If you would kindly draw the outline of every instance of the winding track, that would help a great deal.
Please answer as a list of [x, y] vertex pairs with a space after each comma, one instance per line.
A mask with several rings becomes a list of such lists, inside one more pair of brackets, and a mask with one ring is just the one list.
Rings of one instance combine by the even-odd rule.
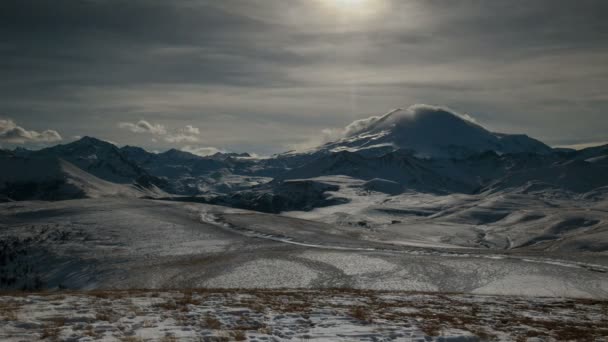
[[305, 247], [320, 249], [331, 250], [363, 252], [383, 252], [412, 255], [448, 257], [478, 258], [493, 259], [505, 259], [521, 261], [531, 263], [536, 263], [566, 267], [584, 269], [595, 272], [608, 273], [608, 266], [565, 260], [545, 258], [499, 254], [487, 254], [459, 253], [451, 251], [433, 249], [420, 247], [412, 250], [402, 249], [381, 248], [367, 247], [353, 247], [333, 245], [318, 244], [295, 240], [291, 237], [264, 233], [227, 222], [223, 219], [221, 214], [204, 212], [200, 214], [201, 222], [213, 225], [217, 227], [249, 237], [262, 239]]

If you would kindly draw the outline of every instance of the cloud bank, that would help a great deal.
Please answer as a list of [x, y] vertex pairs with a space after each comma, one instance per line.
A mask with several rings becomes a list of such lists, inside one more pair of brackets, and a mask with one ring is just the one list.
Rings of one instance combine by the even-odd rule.
[[157, 124], [152, 124], [145, 120], [141, 120], [135, 123], [125, 122], [118, 123], [118, 127], [128, 130], [134, 133], [148, 133], [152, 134], [163, 135], [167, 133], [166, 129], [163, 125]]
[[200, 156], [208, 156], [213, 155], [217, 153], [226, 153], [226, 151], [224, 150], [213, 147], [200, 147], [187, 145], [183, 147], [182, 146], [181, 150], [187, 152]]
[[17, 125], [12, 119], [0, 119], [0, 142], [14, 144], [37, 143], [49, 143], [61, 141], [62, 139], [61, 135], [56, 130], [46, 130], [39, 132], [33, 130], [29, 130]]
[[[200, 129], [191, 125], [188, 125], [173, 132], [169, 132], [164, 125], [151, 123], [142, 119], [135, 123], [127, 122], [120, 122], [117, 127], [128, 130], [134, 133], [144, 133], [162, 137], [163, 140], [170, 143], [177, 143], [188, 142], [190, 143], [199, 142]], [[158, 141], [158, 138], [152, 138], [152, 141]]]

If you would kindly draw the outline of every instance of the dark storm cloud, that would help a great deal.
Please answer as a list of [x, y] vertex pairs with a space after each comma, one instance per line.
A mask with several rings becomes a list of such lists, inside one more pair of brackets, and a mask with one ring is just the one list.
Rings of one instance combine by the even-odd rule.
[[527, 133], [553, 142], [577, 140], [584, 134], [591, 139], [607, 139], [608, 123], [597, 121], [608, 108], [608, 98], [602, 90], [608, 87], [608, 22], [601, 16], [608, 11], [608, 1], [565, 1], [545, 0], [521, 1], [366, 0], [370, 14], [331, 5], [332, 0], [229, 0], [219, 1], [191, 0], [176, 1], [136, 0], [61, 0], [57, 1], [5, 0], [0, 3], [0, 111], [33, 129], [44, 130], [49, 122], [71, 135], [92, 134], [115, 141], [136, 144], [150, 143], [139, 136], [125, 136], [125, 131], [116, 129], [118, 122], [136, 122], [145, 116], [172, 130], [191, 124], [200, 127], [203, 144], [229, 149], [258, 146], [260, 152], [275, 151], [328, 127], [342, 127], [352, 120], [415, 103], [446, 105], [473, 114], [494, 129]]
[[203, 3], [189, 6], [184, 2], [146, 1], [4, 1], [0, 8], [0, 26], [2, 33], [3, 72], [15, 78], [26, 71], [40, 82], [49, 81], [64, 82], [76, 85], [90, 84], [115, 84], [165, 82], [195, 82], [241, 84], [278, 81], [280, 77], [277, 70], [272, 68], [269, 61], [293, 61], [296, 57], [267, 47], [263, 36], [274, 29], [271, 25], [241, 16], [237, 16]]

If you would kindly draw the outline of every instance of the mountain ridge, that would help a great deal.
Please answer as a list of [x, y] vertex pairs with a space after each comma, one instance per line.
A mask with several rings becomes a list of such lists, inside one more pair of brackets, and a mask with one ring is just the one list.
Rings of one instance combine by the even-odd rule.
[[522, 134], [508, 134], [491, 132], [467, 116], [442, 107], [415, 104], [405, 109], [399, 108], [380, 116], [354, 121], [343, 130], [343, 137], [308, 151], [283, 153], [269, 158], [253, 158], [247, 153], [220, 153], [204, 157], [173, 148], [161, 153], [153, 153], [136, 146], [118, 147], [108, 142], [88, 136], [73, 142], [33, 151], [20, 148], [5, 154], [28, 158], [42, 158], [63, 160], [100, 179], [113, 183], [153, 189], [159, 188], [170, 194], [193, 196], [209, 195], [230, 196], [247, 190], [260, 194], [281, 190], [281, 184], [290, 180], [342, 175], [382, 184], [396, 183], [401, 192], [412, 191], [437, 194], [491, 192], [511, 190], [550, 188], [576, 193], [582, 193], [608, 185], [602, 176], [608, 167], [608, 146], [588, 148], [580, 151], [555, 150], [539, 141]]

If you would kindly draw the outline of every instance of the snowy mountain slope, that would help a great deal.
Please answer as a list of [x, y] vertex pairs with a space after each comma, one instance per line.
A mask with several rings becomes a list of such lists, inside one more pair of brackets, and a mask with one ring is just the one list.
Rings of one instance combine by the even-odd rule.
[[[472, 193], [490, 190], [520, 189], [535, 184], [547, 184], [547, 188], [576, 192], [586, 192], [593, 188], [608, 185], [608, 179], [602, 176], [604, 172], [603, 165], [608, 162], [601, 150], [578, 152], [559, 152], [536, 140], [523, 135], [513, 135], [490, 132], [467, 117], [444, 108], [424, 105], [414, 105], [405, 110], [401, 109], [392, 111], [382, 116], [356, 121], [345, 128], [343, 138], [304, 152], [292, 152], [281, 154], [260, 162], [258, 168], [273, 169], [272, 177], [277, 181], [343, 175], [366, 180], [380, 178], [399, 183], [405, 190], [438, 193]], [[588, 165], [580, 165], [574, 162], [584, 157]], [[577, 173], [583, 180], [577, 179]]]
[[258, 160], [252, 159], [248, 153], [219, 153], [209, 156], [203, 157], [186, 152], [174, 149], [161, 153], [150, 153], [138, 147], [126, 146], [120, 149], [127, 157], [135, 162], [153, 176], [159, 177], [167, 181], [167, 190], [173, 193], [183, 195], [195, 195], [208, 192], [227, 192], [239, 190], [261, 184], [270, 181], [263, 175], [269, 172], [259, 165]]
[[417, 158], [408, 151], [396, 151], [378, 156], [364, 156], [356, 152], [341, 151], [324, 156], [302, 166], [288, 171], [278, 176], [275, 180], [297, 179], [336, 175], [343, 175], [365, 180], [380, 178], [396, 182], [403, 185], [405, 189], [427, 192], [447, 193], [454, 192], [470, 192], [479, 187], [477, 184], [469, 184], [443, 174], [439, 168], [434, 167], [434, 161]]
[[584, 193], [608, 185], [606, 161], [603, 156], [586, 158], [584, 153], [565, 154], [547, 154], [521, 153], [500, 155], [491, 151], [456, 159], [436, 158], [420, 158], [410, 151], [398, 150], [378, 155], [361, 154], [357, 151], [350, 152], [344, 151], [318, 155], [311, 161], [278, 175], [275, 180], [297, 179], [336, 175], [344, 175], [365, 180], [380, 178], [396, 182], [402, 185], [404, 190], [435, 193], [474, 193], [488, 191], [520, 191], [532, 192], [547, 189], [575, 193]]
[[25, 157], [60, 158], [104, 180], [122, 184], [159, 185], [169, 193], [190, 196], [213, 196], [215, 203], [265, 211], [309, 209], [330, 204], [324, 192], [333, 192], [305, 184], [316, 184], [319, 177], [347, 176], [364, 181], [380, 180], [368, 185], [370, 192], [385, 186], [384, 192], [396, 195], [415, 192], [439, 195], [457, 194], [508, 193], [530, 194], [542, 198], [562, 197], [571, 199], [584, 194], [590, 198], [605, 198], [605, 191], [597, 190], [608, 187], [607, 167], [608, 151], [605, 146], [577, 151], [555, 151], [538, 141], [523, 135], [511, 135], [491, 132], [464, 115], [443, 108], [424, 105], [416, 105], [405, 109], [396, 110], [381, 116], [356, 121], [344, 128], [344, 138], [305, 152], [290, 152], [263, 159], [252, 158], [245, 154], [221, 153], [205, 157], [174, 149], [161, 153], [151, 153], [141, 148], [130, 146], [119, 148], [109, 143], [87, 137], [70, 144], [57, 146], [38, 151], [19, 150], [12, 152]]
[[587, 162], [596, 164], [601, 165], [608, 166], [608, 145], [602, 145], [604, 146], [591, 147], [574, 152], [568, 153], [573, 159], [578, 160], [583, 160]]
[[404, 149], [414, 151], [421, 156], [437, 158], [458, 158], [489, 151], [494, 151], [500, 153], [531, 153], [544, 154], [551, 153], [552, 149], [541, 142], [524, 135], [513, 135], [490, 132], [467, 117], [445, 108], [425, 105], [415, 105], [405, 109], [394, 110], [382, 116], [356, 121], [345, 128], [345, 137], [337, 141], [323, 145], [319, 149], [334, 151], [350, 151], [391, 146], [395, 149]]
[[77, 141], [63, 145], [59, 145], [36, 151], [30, 152], [29, 156], [36, 158], [57, 158], [65, 160], [85, 171], [97, 177], [110, 182], [122, 184], [138, 184], [145, 187], [153, 185], [162, 187], [165, 183], [156, 177], [152, 176], [143, 169], [136, 163], [127, 158], [115, 145], [92, 137], [85, 137]]
[[584, 193], [608, 185], [608, 166], [600, 162], [589, 162], [581, 160], [571, 160], [563, 162], [557, 162], [553, 164], [540, 166], [532, 168], [523, 168], [511, 171], [507, 173], [502, 177], [490, 183], [486, 188], [492, 190], [509, 188], [514, 189], [518, 188], [525, 192], [538, 192], [548, 189], [555, 189], [578, 193]]
[[116, 197], [138, 197], [154, 195], [161, 195], [162, 191], [154, 187], [147, 187], [119, 184], [108, 182], [87, 173], [68, 162], [57, 158], [5, 156], [0, 156], [0, 193], [9, 198], [16, 200], [29, 200], [33, 199], [46, 200], [57, 200], [81, 198]]

